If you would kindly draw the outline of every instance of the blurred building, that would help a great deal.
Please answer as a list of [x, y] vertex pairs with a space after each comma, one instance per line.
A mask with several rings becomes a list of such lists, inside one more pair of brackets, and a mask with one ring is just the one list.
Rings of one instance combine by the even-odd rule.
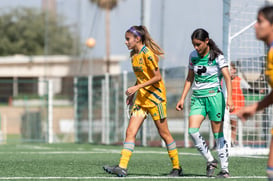
[[[32, 56], [16, 55], [14, 56], [0, 57], [0, 86], [6, 89], [0, 89], [0, 99], [7, 99], [10, 97], [16, 96], [19, 94], [32, 94], [45, 95], [45, 90], [43, 80], [53, 80], [54, 95], [55, 94], [65, 95], [69, 94], [71, 95], [73, 91], [73, 81], [74, 77], [102, 75], [106, 73], [106, 59], [95, 59], [91, 60], [87, 59], [76, 59], [72, 57], [63, 55], [51, 56]], [[119, 74], [121, 71], [120, 62], [127, 58], [123, 56], [110, 56], [110, 74]], [[28, 83], [23, 83], [27, 80], [34, 82], [33, 84]]]

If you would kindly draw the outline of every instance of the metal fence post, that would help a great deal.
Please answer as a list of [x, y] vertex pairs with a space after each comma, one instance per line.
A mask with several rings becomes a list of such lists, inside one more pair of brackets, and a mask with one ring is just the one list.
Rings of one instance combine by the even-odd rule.
[[123, 126], [123, 140], [125, 140], [126, 136], [126, 128], [128, 124], [128, 119], [129, 119], [127, 115], [128, 114], [127, 112], [127, 108], [126, 101], [127, 97], [126, 97], [125, 93], [127, 89], [128, 84], [127, 71], [124, 71], [123, 74], [123, 106], [124, 104], [123, 109], [123, 119], [124, 117]]
[[105, 78], [105, 105], [106, 105], [105, 107], [106, 111], [105, 109], [106, 126], [105, 124], [106, 128], [106, 133], [105, 131], [106, 135], [106, 144], [110, 144], [109, 134], [110, 130], [109, 127], [110, 129], [110, 108], [109, 103], [110, 105], [110, 98], [109, 100], [110, 94], [110, 84], [109, 75], [110, 74], [106, 73]]
[[243, 147], [243, 125], [241, 120], [239, 119], [237, 120], [238, 126], [238, 143], [240, 147]]
[[[209, 148], [213, 148], [214, 146], [215, 140], [214, 142], [214, 137], [212, 129], [211, 124], [209, 124], [208, 133], [209, 131]], [[205, 120], [208, 121], [210, 122], [210, 120]]]
[[[166, 76], [165, 68], [162, 68], [162, 79], [164, 82], [165, 84], [165, 74]], [[161, 140], [161, 147], [166, 147], [166, 143], [165, 142], [162, 138]], [[163, 62], [165, 60], [162, 59], [161, 61]], [[166, 84], [164, 85], [166, 86]], [[166, 87], [164, 88], [166, 89]], [[162, 62], [162, 64], [163, 64], [163, 63]], [[166, 96], [167, 96], [167, 95], [166, 94]]]
[[117, 142], [118, 140], [118, 129], [119, 127], [118, 128], [119, 123], [118, 125], [119, 119], [119, 90], [118, 92], [119, 88], [119, 85], [116, 81], [115, 84], [115, 122], [114, 120], [115, 126], [115, 133], [116, 133], [114, 137], [114, 141]]
[[146, 118], [143, 123], [140, 132], [141, 130], [141, 145], [143, 146], [147, 146], [147, 129], [148, 125], [147, 118]]
[[93, 103], [92, 105], [93, 99], [93, 76], [88, 76], [88, 142], [91, 143], [93, 142], [93, 114], [92, 115], [93, 109]]
[[102, 109], [101, 114], [102, 114], [101, 117], [102, 120], [101, 121], [102, 127], [101, 125], [102, 129], [101, 141], [104, 145], [106, 142], [106, 137], [105, 139], [106, 133], [105, 134], [106, 130], [106, 112], [105, 114], [106, 110], [105, 97], [105, 80], [102, 80], [101, 87], [101, 111]]
[[110, 104], [109, 97], [109, 87], [110, 83], [109, 79], [109, 75], [107, 72], [105, 75], [105, 80], [103, 80], [102, 87], [102, 121], [102, 143], [109, 144], [110, 144], [109, 133], [110, 129], [109, 128], [110, 117], [109, 104]]
[[73, 83], [74, 87], [74, 125], [75, 139], [76, 144], [79, 140], [78, 135], [78, 85], [77, 87], [78, 82], [78, 78], [76, 77], [74, 77], [73, 81], [74, 85]]
[[[190, 101], [189, 101], [188, 97], [186, 97], [184, 105], [185, 109], [184, 116], [184, 138], [185, 146], [187, 149], [190, 145], [189, 144], [189, 137], [188, 133], [189, 121], [188, 122], [189, 116], [189, 105]], [[187, 77], [188, 71], [183, 72], [186, 74], [183, 76]]]
[[53, 126], [53, 87], [52, 80], [49, 80], [47, 81], [48, 85], [48, 143], [53, 143], [54, 139]]

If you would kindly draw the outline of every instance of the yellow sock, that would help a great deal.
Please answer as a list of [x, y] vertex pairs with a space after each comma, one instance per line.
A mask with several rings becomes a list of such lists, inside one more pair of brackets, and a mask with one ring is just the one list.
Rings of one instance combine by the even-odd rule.
[[120, 160], [119, 167], [126, 169], [127, 169], [128, 163], [132, 154], [132, 151], [125, 149], [124, 148], [121, 152], [121, 156]]
[[180, 167], [178, 153], [176, 146], [176, 144], [174, 140], [173, 142], [172, 142], [169, 144], [167, 144], [168, 153], [173, 165], [173, 168], [179, 169]]
[[170, 158], [173, 165], [173, 168], [175, 168], [179, 169], [180, 167], [178, 153], [177, 149], [173, 149], [175, 150], [169, 150], [168, 153]]

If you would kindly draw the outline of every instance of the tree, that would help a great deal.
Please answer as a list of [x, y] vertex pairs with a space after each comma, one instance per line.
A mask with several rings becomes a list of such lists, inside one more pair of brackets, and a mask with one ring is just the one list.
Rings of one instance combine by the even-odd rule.
[[106, 68], [107, 68], [106, 72], [109, 73], [110, 59], [110, 11], [116, 7], [118, 3], [118, 0], [90, 0], [91, 3], [93, 3], [97, 4], [98, 7], [104, 9], [106, 12], [105, 20], [106, 32]]
[[[55, 18], [50, 16], [46, 17], [46, 14], [39, 11], [35, 9], [27, 8], [19, 8], [11, 11], [0, 16], [0, 32], [1, 36], [0, 43], [0, 56], [4, 56], [17, 54], [32, 55], [44, 55], [45, 39], [46, 39], [48, 44], [47, 49], [47, 54], [50, 55], [64, 54], [71, 55], [73, 54], [73, 46], [75, 41], [75, 37], [70, 31], [68, 27], [58, 22]], [[47, 18], [47, 23], [45, 23], [45, 19]], [[49, 35], [46, 38], [45, 35]]]

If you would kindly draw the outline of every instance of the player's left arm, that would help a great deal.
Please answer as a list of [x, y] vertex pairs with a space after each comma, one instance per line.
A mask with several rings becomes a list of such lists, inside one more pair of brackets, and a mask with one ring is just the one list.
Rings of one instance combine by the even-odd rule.
[[237, 115], [242, 121], [246, 121], [248, 117], [253, 116], [256, 112], [265, 108], [272, 104], [273, 104], [273, 92], [272, 90], [269, 94], [260, 101], [246, 107], [244, 107], [239, 111], [238, 111]]
[[154, 68], [156, 69], [152, 70], [153, 74], [153, 77], [147, 81], [137, 85], [135, 86], [138, 86], [139, 89], [144, 87], [149, 86], [160, 81], [162, 78], [159, 68]]
[[152, 72], [151, 78], [148, 80], [142, 83], [139, 83], [136, 85], [127, 89], [126, 94], [128, 96], [132, 95], [133, 94], [140, 89], [151, 85], [156, 83], [160, 81], [161, 81], [162, 77], [158, 66], [158, 57], [153, 54], [153, 53], [149, 51], [150, 52], [145, 53], [144, 58], [145, 64]]
[[225, 80], [227, 91], [227, 106], [229, 107], [229, 111], [232, 112], [234, 109], [234, 105], [232, 99], [232, 86], [230, 74], [227, 66], [226, 66], [222, 68], [221, 71]]
[[153, 77], [147, 81], [140, 84], [138, 84], [127, 89], [126, 94], [128, 96], [132, 95], [141, 88], [152, 85], [153, 84], [159, 82], [162, 78], [159, 68], [154, 68], [156, 69], [152, 70], [153, 74]]

